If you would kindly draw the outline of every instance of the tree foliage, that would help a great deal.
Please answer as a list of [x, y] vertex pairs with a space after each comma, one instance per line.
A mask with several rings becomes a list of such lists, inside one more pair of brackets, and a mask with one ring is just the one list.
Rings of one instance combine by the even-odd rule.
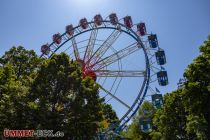
[[18, 79], [25, 76], [29, 76], [33, 72], [36, 70], [42, 59], [38, 57], [34, 51], [32, 50], [27, 50], [23, 47], [21, 46], [16, 47], [12, 47], [9, 51], [5, 52], [5, 53], [0, 59], [0, 64], [3, 66], [7, 64], [11, 64], [9, 65], [13, 66], [16, 77]]
[[180, 89], [164, 96], [164, 105], [161, 109], [157, 111], [153, 119], [154, 126], [155, 126], [152, 133], [149, 135], [151, 135], [153, 139], [157, 139], [157, 140], [161, 138], [162, 139], [168, 140], [169, 139], [173, 140], [178, 139], [188, 139], [188, 136], [185, 130], [186, 119], [186, 115], [185, 108], [183, 108], [183, 97], [182, 90]]
[[210, 138], [210, 85], [210, 40], [204, 42], [204, 43], [200, 48], [200, 52], [201, 54], [195, 59], [193, 63], [189, 65], [184, 74], [185, 78], [187, 79], [184, 90], [185, 106], [186, 110], [189, 112], [189, 116], [187, 116], [187, 132], [195, 134], [198, 139], [206, 139]]
[[0, 67], [0, 132], [7, 128], [8, 129], [37, 129], [46, 130], [63, 131], [66, 139], [70, 138], [89, 139], [93, 138], [102, 126], [101, 125], [104, 120], [109, 124], [118, 120], [116, 113], [112, 109], [110, 105], [104, 103], [104, 100], [99, 97], [98, 90], [98, 85], [89, 77], [83, 79], [81, 75], [81, 69], [77, 62], [69, 59], [68, 55], [63, 53], [53, 56], [49, 59], [41, 59], [36, 55], [34, 51], [25, 50], [23, 47], [13, 48], [4, 54], [0, 59], [1, 66]]
[[5, 65], [4, 67], [0, 67], [0, 121], [0, 127], [1, 131], [6, 128], [8, 128], [17, 129], [17, 128], [22, 126], [23, 118], [23, 107], [25, 104], [25, 99], [27, 88], [26, 90], [24, 86], [22, 86], [21, 82], [15, 80], [17, 79], [16, 75], [14, 74], [15, 72], [12, 67], [11, 65]]
[[63, 53], [59, 55], [55, 55], [50, 59], [44, 62], [33, 83], [30, 92], [29, 96], [32, 101], [30, 103], [33, 110], [30, 110], [37, 113], [31, 119], [36, 122], [32, 125], [40, 129], [49, 129], [49, 130], [57, 128], [61, 130], [65, 131], [65, 135], [69, 135], [69, 137], [76, 137], [83, 136], [89, 139], [90, 137], [95, 135], [96, 132], [99, 127], [98, 124], [102, 119], [102, 107], [101, 109], [102, 100], [100, 100], [98, 93], [98, 87], [93, 80], [89, 78], [85, 79], [81, 79], [81, 71], [78, 67], [78, 64], [75, 62], [70, 62], [69, 57]]
[[[210, 138], [210, 90], [210, 40], [204, 42], [200, 49], [201, 54], [194, 60], [192, 64], [189, 65], [184, 74], [185, 81], [183, 84], [182, 88], [175, 91], [169, 94], [164, 97], [164, 105], [163, 109], [156, 113], [154, 119], [154, 123], [157, 127], [151, 135], [152, 135], [154, 139], [200, 139], [204, 140]], [[158, 138], [156, 134], [160, 134]]]
[[41, 63], [41, 59], [37, 56], [33, 50], [28, 51], [21, 46], [17, 47], [13, 47], [0, 58], [0, 121], [0, 127], [1, 131], [6, 128], [15, 129], [20, 129], [24, 127], [25, 127], [25, 120], [27, 120], [26, 112], [27, 98], [26, 98], [32, 82], [32, 74], [33, 72], [34, 74], [38, 67]]

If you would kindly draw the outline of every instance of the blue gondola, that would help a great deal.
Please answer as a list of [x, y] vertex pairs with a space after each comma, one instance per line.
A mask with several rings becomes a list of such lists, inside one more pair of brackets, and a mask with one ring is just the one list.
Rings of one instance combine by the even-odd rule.
[[158, 82], [160, 86], [166, 86], [168, 84], [168, 80], [167, 71], [162, 71], [162, 70], [158, 72], [157, 75]]
[[142, 132], [151, 132], [152, 130], [152, 119], [151, 118], [143, 117], [141, 118], [140, 118], [139, 122], [140, 128]]
[[166, 64], [166, 58], [164, 50], [160, 49], [155, 53], [157, 63], [158, 65], [162, 65]]
[[149, 43], [151, 48], [155, 48], [158, 47], [158, 42], [156, 34], [150, 34], [152, 35], [148, 36]]
[[152, 95], [152, 102], [154, 106], [158, 109], [160, 109], [162, 107], [163, 103], [163, 98], [162, 94], [156, 94]]

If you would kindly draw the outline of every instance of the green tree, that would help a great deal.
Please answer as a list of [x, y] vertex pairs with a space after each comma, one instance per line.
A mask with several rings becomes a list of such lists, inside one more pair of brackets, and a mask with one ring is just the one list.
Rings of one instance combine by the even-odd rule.
[[104, 100], [99, 97], [98, 90], [98, 85], [89, 77], [83, 79], [81, 75], [81, 69], [77, 62], [70, 59], [66, 54], [54, 55], [52, 58], [44, 60], [39, 58], [34, 52], [26, 50], [22, 47], [14, 48], [14, 47], [4, 54], [0, 59], [0, 131], [2, 131], [6, 128], [11, 129], [47, 129], [63, 131], [65, 134], [65, 138], [89, 139], [93, 138], [98, 131], [101, 130], [101, 123], [105, 121], [107, 125], [105, 128], [110, 124], [118, 121], [117, 116], [110, 105], [104, 103]]
[[9, 64], [14, 67], [15, 74], [17, 79], [21, 78], [25, 76], [29, 76], [30, 74], [36, 70], [37, 70], [38, 66], [40, 63], [42, 59], [38, 57], [34, 51], [32, 50], [27, 50], [23, 47], [21, 46], [17, 46], [19, 47], [12, 47], [9, 51], [5, 52], [5, 53], [0, 59], [0, 63], [3, 67], [5, 64]]
[[91, 78], [81, 79], [81, 71], [78, 67], [78, 63], [71, 61], [66, 54], [63, 53], [59, 55], [55, 55], [50, 59], [45, 61], [38, 72], [37, 76], [32, 86], [29, 97], [33, 100], [29, 104], [34, 114], [30, 121], [33, 122], [32, 126], [36, 125], [37, 129], [55, 129], [64, 131], [66, 136], [71, 137], [79, 137], [83, 136], [84, 138], [89, 139], [95, 135], [99, 127], [99, 123], [102, 119], [102, 106], [101, 108], [102, 101], [99, 97], [98, 92], [98, 86]]
[[16, 80], [17, 77], [16, 77], [14, 69], [11, 65], [5, 65], [2, 67], [0, 67], [0, 121], [0, 131], [2, 131], [6, 128], [15, 129], [22, 128], [25, 117], [24, 113], [25, 97], [27, 93], [27, 89], [23, 86], [22, 86], [21, 82]]
[[156, 127], [151, 134], [152, 138], [157, 140], [162, 139], [199, 139], [204, 140], [210, 138], [210, 104], [209, 99], [210, 101], [210, 37], [209, 40], [204, 42], [200, 49], [201, 54], [194, 60], [192, 64], [189, 65], [184, 74], [185, 81], [183, 84], [182, 88], [175, 91], [171, 93], [165, 95], [164, 100], [164, 107], [156, 113], [153, 122]]
[[154, 116], [153, 121], [154, 127], [152, 133], [150, 134], [152, 137], [152, 139], [156, 139], [157, 140], [161, 138], [161, 139], [165, 140], [172, 139], [170, 140], [181, 139], [188, 139], [188, 136], [185, 130], [186, 118], [187, 112], [186, 114], [185, 109], [183, 103], [183, 96], [182, 89], [180, 89], [164, 96], [164, 106], [159, 110], [158, 110]]
[[107, 104], [103, 103], [102, 105], [103, 119], [101, 123], [100, 124], [100, 128], [101, 130], [106, 129], [110, 125], [118, 122], [119, 120], [115, 111], [113, 111], [112, 106], [109, 104]]
[[190, 133], [194, 133], [198, 139], [209, 139], [210, 137], [210, 85], [210, 38], [209, 36], [209, 40], [204, 42], [204, 43], [200, 48], [200, 52], [201, 54], [194, 60], [192, 64], [190, 64], [184, 74], [184, 75], [187, 80], [185, 83], [184, 93], [185, 97], [185, 105], [186, 109], [189, 113], [189, 115], [187, 118], [187, 132]]
[[27, 119], [26, 112], [27, 95], [30, 87], [29, 86], [32, 82], [32, 76], [31, 76], [37, 69], [39, 64], [40, 64], [42, 59], [41, 59], [37, 56], [33, 50], [27, 50], [20, 46], [18, 48], [14, 47], [12, 48], [3, 55], [0, 59], [0, 121], [1, 119], [0, 124], [1, 131], [6, 128], [15, 129], [19, 129], [26, 128], [25, 120]]

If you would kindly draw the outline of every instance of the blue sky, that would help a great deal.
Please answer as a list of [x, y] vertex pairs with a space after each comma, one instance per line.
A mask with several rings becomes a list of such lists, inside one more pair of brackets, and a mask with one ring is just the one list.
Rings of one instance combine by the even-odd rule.
[[167, 64], [165, 67], [168, 72], [169, 78], [169, 85], [165, 87], [158, 87], [162, 93], [170, 92], [176, 89], [178, 80], [182, 77], [184, 71], [187, 67], [199, 53], [199, 47], [210, 33], [210, 0], [38, 0], [34, 1], [30, 0], [1, 0], [0, 3], [0, 50], [0, 56], [6, 51], [13, 46], [17, 46], [21, 45], [28, 49], [33, 49], [40, 55], [40, 47], [43, 43], [50, 42], [53, 34], [59, 32], [63, 33], [66, 25], [71, 23], [76, 26], [81, 18], [86, 17], [90, 22], [94, 15], [99, 13], [104, 17], [108, 16], [110, 13], [115, 12], [121, 18], [127, 15], [132, 16], [134, 24], [141, 21], [145, 22], [149, 31], [157, 34], [160, 47], [166, 51], [167, 60]]

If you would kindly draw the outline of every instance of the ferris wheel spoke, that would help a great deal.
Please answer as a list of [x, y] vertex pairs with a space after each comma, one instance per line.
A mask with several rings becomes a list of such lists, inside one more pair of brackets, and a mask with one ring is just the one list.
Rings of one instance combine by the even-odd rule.
[[107, 57], [106, 57], [95, 63], [92, 65], [94, 66], [96, 70], [102, 69], [107, 66], [118, 61], [118, 60], [122, 59], [131, 54], [139, 50], [141, 47], [138, 43], [134, 43], [130, 45], [121, 50], [120, 50], [113, 54]]
[[131, 107], [120, 99], [107, 90], [100, 85], [99, 84], [99, 88], [105, 92], [109, 95], [114, 99], [116, 100], [126, 107], [126, 108], [130, 109]]
[[74, 54], [76, 60], [79, 60], [80, 58], [80, 56], [77, 45], [75, 38], [72, 38], [72, 43]]
[[87, 47], [85, 51], [84, 57], [83, 60], [90, 59], [91, 56], [93, 52], [93, 50], [97, 36], [98, 31], [99, 30], [96, 29], [92, 30], [90, 36]]
[[95, 70], [97, 71], [93, 71], [96, 73], [97, 77], [144, 77], [145, 75], [145, 71], [141, 71], [127, 70]]
[[100, 47], [94, 52], [89, 61], [93, 60], [92, 61], [92, 63], [97, 63], [99, 60], [106, 52], [114, 43], [117, 39], [121, 33], [119, 30], [114, 30], [116, 31], [113, 31], [109, 37], [105, 40], [101, 46], [102, 47]]

